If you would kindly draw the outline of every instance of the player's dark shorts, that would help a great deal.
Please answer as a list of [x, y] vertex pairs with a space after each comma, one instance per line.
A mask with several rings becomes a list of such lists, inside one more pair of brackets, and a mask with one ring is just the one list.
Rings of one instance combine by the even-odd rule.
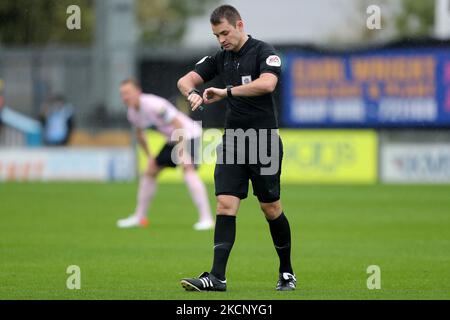
[[[176, 143], [167, 142], [163, 147], [156, 158], [156, 162], [159, 167], [169, 167], [174, 168], [178, 165], [172, 157], [172, 153], [176, 145]], [[186, 149], [191, 157], [191, 162], [197, 170], [198, 167], [198, 161], [196, 161], [198, 155], [201, 150], [199, 152], [200, 141], [199, 137], [194, 139], [190, 139], [185, 142], [187, 147]]]
[[[252, 182], [253, 192], [260, 202], [267, 203], [271, 203], [280, 200], [280, 181], [283, 152], [283, 147], [281, 139], [276, 130], [270, 131], [270, 129], [263, 134], [260, 130], [254, 139], [247, 137], [241, 139], [225, 134], [222, 139], [222, 144], [217, 147], [217, 162], [214, 175], [215, 181], [215, 195], [232, 195], [244, 200], [248, 196], [249, 180]], [[237, 139], [246, 141], [244, 145], [237, 143]], [[254, 156], [255, 150], [257, 154], [256, 161]]]

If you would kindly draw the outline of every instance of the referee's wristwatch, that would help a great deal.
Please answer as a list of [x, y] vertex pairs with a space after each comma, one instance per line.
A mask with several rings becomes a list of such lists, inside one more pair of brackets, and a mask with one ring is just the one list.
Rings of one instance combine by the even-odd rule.
[[192, 94], [194, 93], [200, 96], [201, 98], [201, 95], [199, 91], [200, 90], [198, 90], [195, 88], [191, 89], [188, 93], [188, 97]]
[[232, 98], [233, 97], [231, 89], [234, 87], [232, 85], [228, 85], [227, 87], [226, 85], [227, 93], [228, 98]]

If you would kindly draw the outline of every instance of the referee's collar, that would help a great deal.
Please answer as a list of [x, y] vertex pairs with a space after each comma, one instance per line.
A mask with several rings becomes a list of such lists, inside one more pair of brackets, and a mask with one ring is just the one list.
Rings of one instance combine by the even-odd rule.
[[251, 43], [253, 39], [251, 35], [248, 35], [248, 39], [247, 40], [241, 48], [236, 54], [236, 55], [241, 56], [245, 53], [250, 46], [250, 42]]

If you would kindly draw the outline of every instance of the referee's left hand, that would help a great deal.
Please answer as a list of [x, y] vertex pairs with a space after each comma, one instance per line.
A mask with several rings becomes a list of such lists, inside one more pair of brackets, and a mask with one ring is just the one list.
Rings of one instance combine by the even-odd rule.
[[210, 104], [218, 101], [226, 97], [227, 95], [227, 90], [225, 89], [221, 89], [212, 87], [205, 90], [203, 96], [203, 100], [205, 104]]
[[189, 95], [187, 99], [191, 106], [192, 111], [194, 111], [202, 105], [203, 101], [203, 99], [201, 95], [197, 93], [194, 92]]

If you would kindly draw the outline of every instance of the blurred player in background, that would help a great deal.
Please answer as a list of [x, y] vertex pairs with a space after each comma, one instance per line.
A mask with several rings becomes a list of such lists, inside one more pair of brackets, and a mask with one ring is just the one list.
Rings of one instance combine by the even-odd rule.
[[[211, 213], [207, 192], [204, 184], [197, 173], [194, 162], [192, 149], [195, 143], [199, 142], [202, 130], [200, 126], [186, 115], [176, 109], [170, 102], [163, 98], [152, 94], [144, 94], [138, 82], [134, 79], [127, 79], [121, 84], [120, 91], [123, 102], [128, 108], [128, 119], [135, 127], [138, 142], [148, 157], [148, 164], [145, 172], [140, 180], [136, 207], [135, 211], [130, 217], [118, 221], [117, 225], [121, 228], [144, 226], [148, 225], [147, 214], [148, 207], [152, 200], [156, 190], [156, 179], [161, 170], [168, 167], [175, 168], [180, 162], [183, 168], [185, 181], [199, 214], [199, 220], [194, 226], [194, 230], [206, 230], [214, 228], [214, 223]], [[145, 130], [152, 125], [167, 138], [167, 142], [157, 156], [151, 153], [147, 141]], [[175, 130], [181, 130], [184, 142], [171, 141], [171, 137]], [[178, 162], [173, 158], [172, 154], [182, 154]], [[184, 146], [183, 150], [179, 152], [173, 148]]]

